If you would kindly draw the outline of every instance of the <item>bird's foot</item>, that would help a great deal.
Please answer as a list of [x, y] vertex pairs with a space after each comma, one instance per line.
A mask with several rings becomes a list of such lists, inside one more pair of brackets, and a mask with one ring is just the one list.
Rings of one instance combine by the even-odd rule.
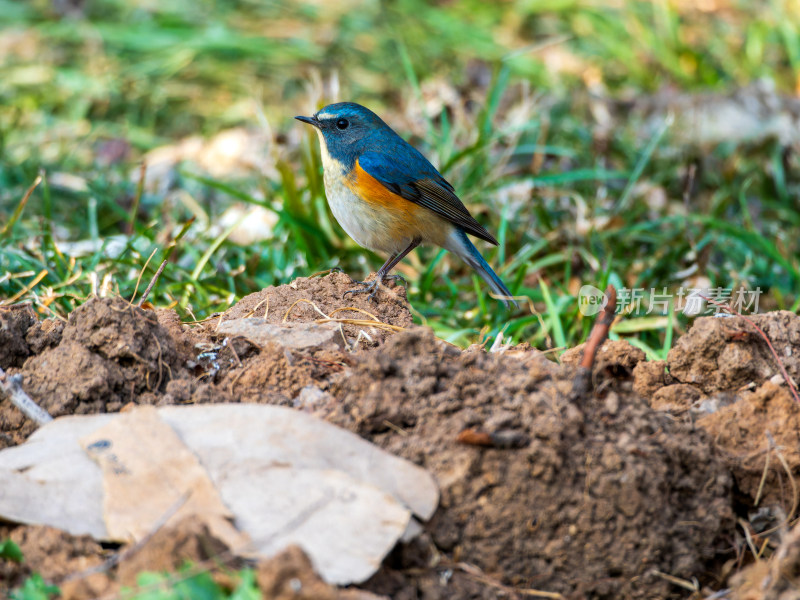
[[373, 280], [369, 282], [363, 281], [357, 281], [356, 284], [363, 286], [362, 288], [357, 288], [345, 291], [343, 295], [343, 299], [348, 294], [356, 294], [369, 293], [367, 300], [374, 300], [378, 290], [384, 277], [379, 275]]

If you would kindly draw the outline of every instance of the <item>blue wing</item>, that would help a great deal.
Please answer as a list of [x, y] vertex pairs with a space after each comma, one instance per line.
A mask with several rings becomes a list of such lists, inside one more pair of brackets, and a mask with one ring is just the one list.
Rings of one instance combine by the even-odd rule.
[[470, 234], [496, 245], [497, 241], [485, 228], [472, 217], [464, 205], [456, 195], [453, 188], [424, 157], [409, 145], [395, 155], [373, 152], [365, 152], [358, 158], [358, 164], [362, 169], [392, 192], [416, 204], [426, 207]]

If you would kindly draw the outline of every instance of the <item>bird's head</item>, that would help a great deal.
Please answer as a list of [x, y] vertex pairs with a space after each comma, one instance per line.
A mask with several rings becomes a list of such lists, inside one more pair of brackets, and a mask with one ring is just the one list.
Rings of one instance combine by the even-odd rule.
[[310, 117], [297, 115], [296, 119], [314, 126], [317, 130], [324, 150], [334, 159], [341, 162], [349, 162], [362, 151], [369, 140], [379, 136], [393, 133], [391, 129], [373, 112], [361, 105], [349, 102], [329, 104]]

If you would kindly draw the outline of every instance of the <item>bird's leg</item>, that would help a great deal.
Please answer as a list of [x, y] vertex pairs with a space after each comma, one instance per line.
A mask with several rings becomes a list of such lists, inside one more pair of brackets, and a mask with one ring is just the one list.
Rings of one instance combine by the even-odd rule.
[[373, 300], [380, 286], [384, 279], [390, 278], [395, 280], [399, 278], [405, 281], [400, 275], [389, 275], [389, 272], [409, 253], [420, 244], [421, 240], [415, 238], [403, 251], [392, 255], [377, 272], [375, 279], [370, 282], [361, 281], [357, 283], [364, 286], [363, 288], [349, 290], [345, 292], [343, 297], [349, 294], [369, 293], [368, 299]]
[[369, 299], [372, 299], [375, 295], [380, 284], [385, 277], [384, 272], [385, 267], [397, 256], [394, 253], [387, 261], [376, 274], [375, 279], [370, 282], [366, 281], [356, 281], [357, 284], [363, 286], [362, 288], [351, 289], [344, 292], [343, 298], [347, 296], [347, 294], [352, 294], [369, 293]]

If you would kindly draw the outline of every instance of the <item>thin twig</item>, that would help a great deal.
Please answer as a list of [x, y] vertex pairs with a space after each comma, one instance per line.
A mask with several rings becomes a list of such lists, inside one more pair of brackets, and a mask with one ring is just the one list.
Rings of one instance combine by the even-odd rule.
[[375, 321], [380, 322], [379, 318], [373, 314], [365, 310], [359, 308], [353, 307], [342, 307], [332, 310], [330, 314], [331, 319], [337, 312], [344, 311], [348, 311], [359, 312], [364, 314], [370, 317]]
[[365, 327], [372, 327], [385, 330], [398, 332], [407, 330], [406, 328], [399, 326], [379, 321], [374, 321], [363, 319], [337, 319], [327, 318], [325, 319], [318, 319], [314, 322], [318, 324], [335, 323], [346, 324]]
[[739, 518], [737, 521], [744, 533], [747, 544], [754, 558], [758, 558], [758, 552], [755, 546], [749, 524], [743, 519]]
[[138, 307], [142, 307], [153, 287], [163, 271], [168, 260], [164, 260], [159, 267], [153, 277], [150, 281], [137, 305]]
[[777, 444], [771, 434], [767, 430], [766, 435], [769, 447], [768, 452], [774, 451], [786, 473], [792, 488], [792, 508], [781, 523], [767, 530], [760, 532], [758, 536], [766, 537], [788, 525], [800, 506], [800, 490], [797, 485], [791, 469]]
[[[256, 304], [250, 311], [241, 318], [250, 318], [257, 310], [260, 306], [266, 302], [268, 303], [269, 301], [269, 296], [267, 296]], [[266, 312], [264, 318], [266, 319]], [[221, 314], [220, 317], [221, 319]]]
[[581, 362], [574, 381], [570, 400], [575, 401], [587, 395], [590, 391], [592, 378], [592, 371], [597, 351], [607, 338], [615, 317], [617, 298], [616, 289], [611, 284], [606, 288], [604, 308], [595, 322], [589, 337], [585, 345]]
[[501, 590], [510, 596], [516, 598], [520, 595], [539, 598], [546, 598], [556, 600], [564, 600], [565, 597], [560, 593], [534, 589], [530, 588], [515, 588], [504, 584], [498, 580], [491, 577], [486, 574], [476, 566], [468, 563], [460, 562], [454, 565], [469, 577], [474, 580], [494, 588]]
[[592, 369], [597, 351], [602, 344], [607, 339], [609, 331], [615, 317], [617, 295], [616, 290], [611, 284], [606, 288], [606, 304], [599, 318], [595, 321], [594, 325], [584, 349], [583, 357], [580, 364], [581, 368]]
[[138, 288], [141, 281], [142, 276], [154, 254], [157, 252], [158, 248], [154, 248], [152, 252], [146, 261], [143, 268], [139, 273], [135, 286], [133, 294], [128, 304], [132, 304], [138, 291]]
[[699, 592], [699, 586], [696, 581], [691, 581], [652, 569], [650, 573], [663, 579], [675, 585], [692, 592]]
[[20, 384], [21, 375], [7, 375], [4, 370], [0, 367], [0, 388], [8, 397], [12, 403], [16, 406], [29, 418], [41, 426], [53, 421], [53, 417], [43, 409], [37, 405], [23, 389]]
[[312, 301], [307, 299], [302, 298], [295, 301], [286, 311], [283, 317], [282, 322], [287, 322], [290, 314], [296, 305], [302, 303], [306, 303], [311, 305], [316, 312], [326, 319], [331, 318], [327, 315]]
[[764, 487], [768, 475], [770, 464], [771, 452], [772, 448], [770, 446], [770, 451], [767, 452], [764, 467], [757, 491], [756, 498], [755, 496], [754, 506], [758, 507]]

